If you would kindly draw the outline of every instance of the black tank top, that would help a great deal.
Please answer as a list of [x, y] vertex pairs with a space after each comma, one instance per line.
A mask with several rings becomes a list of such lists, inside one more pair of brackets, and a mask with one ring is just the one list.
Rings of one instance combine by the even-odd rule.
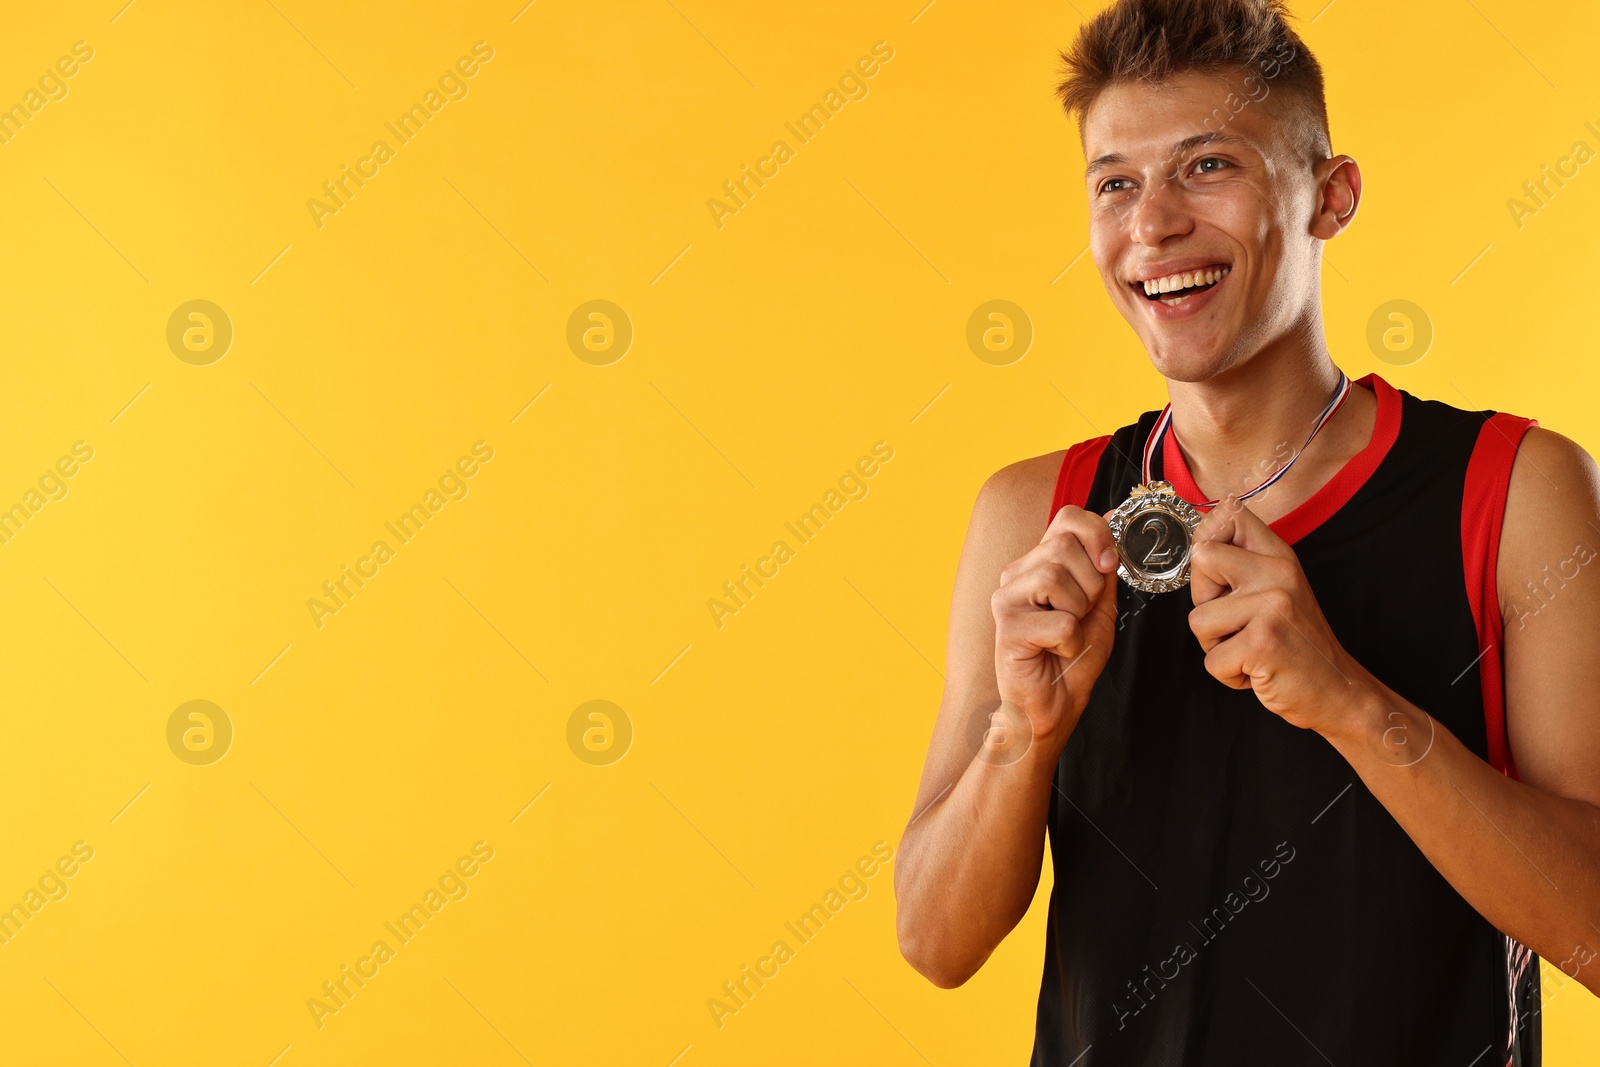
[[[1209, 676], [1186, 616], [1193, 606], [1189, 590], [1147, 595], [1119, 582], [1116, 646], [1058, 765], [1048, 823], [1054, 876], [1032, 1064], [1038, 1067], [1251, 1067], [1332, 1063], [1342, 1067], [1536, 1067], [1540, 1062], [1538, 958], [1486, 921], [1446, 882], [1338, 752], [1317, 733], [1292, 726], [1262, 706], [1251, 690], [1232, 690]], [[1504, 728], [1499, 604], [1493, 577], [1506, 489], [1518, 439], [1533, 420], [1421, 400], [1367, 374], [1379, 406], [1371, 442], [1307, 502], [1271, 526], [1291, 544], [1336, 638], [1385, 685], [1427, 712], [1478, 756], [1514, 776]], [[1049, 515], [1071, 502], [1100, 515], [1123, 501], [1141, 477], [1138, 460], [1157, 413], [1068, 451]], [[1202, 498], [1169, 435], [1152, 471], [1193, 503]]]

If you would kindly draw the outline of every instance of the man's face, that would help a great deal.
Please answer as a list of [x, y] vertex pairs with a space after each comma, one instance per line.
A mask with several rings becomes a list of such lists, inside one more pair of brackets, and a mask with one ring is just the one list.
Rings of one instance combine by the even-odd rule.
[[[1318, 243], [1307, 230], [1319, 202], [1315, 175], [1290, 126], [1294, 114], [1261, 74], [1243, 71], [1229, 75], [1187, 73], [1162, 84], [1116, 83], [1104, 90], [1086, 113], [1083, 129], [1092, 254], [1111, 299], [1139, 336], [1158, 371], [1172, 380], [1201, 381], [1240, 365], [1273, 340], [1292, 330], [1318, 295]], [[1172, 291], [1148, 295], [1146, 283], [1161, 279]]]

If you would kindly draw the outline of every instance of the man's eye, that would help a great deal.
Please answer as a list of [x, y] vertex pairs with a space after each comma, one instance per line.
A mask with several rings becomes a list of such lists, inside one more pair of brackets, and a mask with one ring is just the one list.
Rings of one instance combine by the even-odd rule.
[[1128, 180], [1119, 178], [1109, 179], [1102, 183], [1100, 190], [1103, 193], [1121, 191], [1122, 187], [1126, 186]]
[[1230, 165], [1224, 160], [1214, 157], [1207, 157], [1200, 160], [1196, 165], [1196, 170], [1201, 173], [1214, 173]]

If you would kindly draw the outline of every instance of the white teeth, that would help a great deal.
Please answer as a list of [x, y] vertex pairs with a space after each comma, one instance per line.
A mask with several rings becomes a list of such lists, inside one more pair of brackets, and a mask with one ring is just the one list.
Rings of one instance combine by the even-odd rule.
[[[1146, 294], [1151, 296], [1159, 294], [1178, 291], [1195, 286], [1208, 285], [1219, 281], [1230, 273], [1232, 267], [1226, 267], [1219, 269], [1176, 273], [1162, 278], [1145, 280], [1141, 283]], [[1162, 301], [1173, 305], [1177, 301]]]

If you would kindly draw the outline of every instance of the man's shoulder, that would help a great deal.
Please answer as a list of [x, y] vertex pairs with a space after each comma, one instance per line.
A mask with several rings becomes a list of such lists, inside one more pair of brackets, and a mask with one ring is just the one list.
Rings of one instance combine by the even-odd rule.
[[1560, 547], [1572, 551], [1575, 537], [1586, 545], [1597, 545], [1595, 520], [1600, 519], [1600, 469], [1585, 448], [1561, 434], [1534, 424], [1527, 427], [1516, 444], [1506, 492], [1501, 561], [1516, 570], [1531, 566], [1536, 572], [1538, 557]]
[[1069, 447], [1010, 463], [991, 474], [980, 488], [976, 510], [1008, 524], [1036, 524], [1041, 532], [1052, 517], [1052, 506], [1062, 480], [1071, 476], [1076, 465], [1084, 465], [1087, 476], [1092, 478], [1094, 464], [1111, 439], [1109, 435], [1082, 440]]
[[1071, 449], [1062, 449], [1016, 461], [997, 470], [988, 477], [979, 490], [978, 507], [988, 511], [1002, 513], [1015, 518], [1036, 514], [1041, 517], [1041, 528], [1047, 521], [1047, 514], [1063, 463]]
[[1558, 432], [1541, 426], [1535, 420], [1525, 432], [1518, 447], [1518, 456], [1527, 460], [1530, 467], [1549, 467], [1575, 478], [1582, 478], [1594, 470], [1594, 461], [1586, 449], [1574, 441]]

